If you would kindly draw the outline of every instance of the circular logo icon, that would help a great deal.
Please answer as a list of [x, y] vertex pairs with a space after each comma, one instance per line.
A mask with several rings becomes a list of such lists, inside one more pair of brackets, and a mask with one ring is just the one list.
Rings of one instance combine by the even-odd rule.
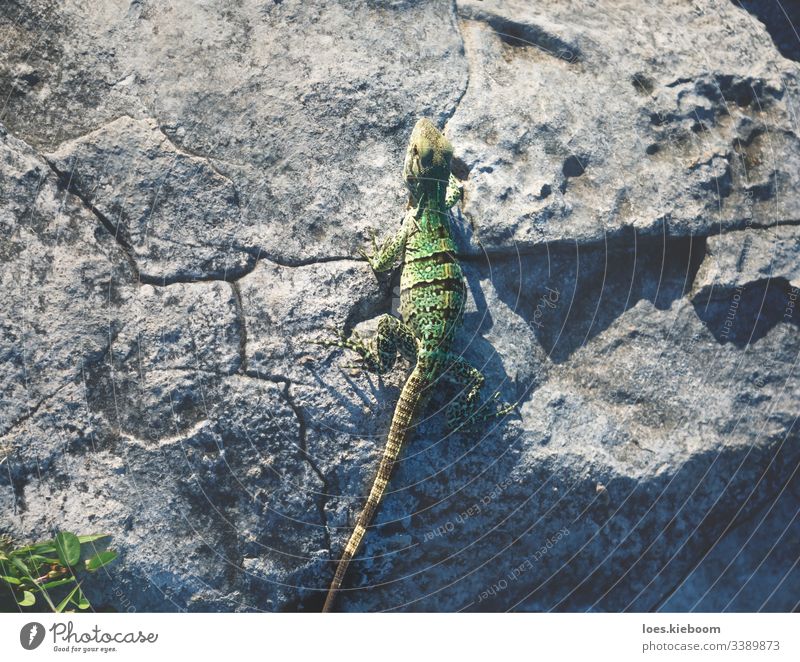
[[45, 630], [42, 624], [36, 622], [32, 622], [23, 626], [20, 632], [20, 642], [23, 648], [27, 650], [32, 650], [38, 647], [43, 641], [45, 634]]

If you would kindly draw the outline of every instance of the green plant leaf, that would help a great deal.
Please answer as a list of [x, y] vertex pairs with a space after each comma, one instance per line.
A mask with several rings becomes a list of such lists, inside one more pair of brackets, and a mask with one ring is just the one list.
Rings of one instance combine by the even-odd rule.
[[23, 591], [23, 596], [22, 600], [18, 600], [17, 603], [21, 606], [31, 606], [35, 604], [35, 595], [30, 591]]
[[68, 532], [60, 532], [55, 539], [57, 553], [63, 565], [68, 566], [76, 565], [80, 558], [80, 542], [77, 536]]
[[76, 586], [59, 604], [56, 608], [56, 613], [62, 613], [63, 611], [70, 602], [75, 594], [79, 591], [79, 586]]
[[118, 555], [116, 551], [110, 550], [106, 550], [101, 552], [100, 552], [85, 562], [86, 568], [89, 571], [94, 571], [106, 565], [114, 560]]
[[[74, 613], [75, 609], [86, 610], [91, 608], [90, 602], [81, 589], [74, 571], [85, 563], [86, 570], [96, 570], [112, 562], [118, 555], [116, 551], [106, 550], [111, 534], [92, 534], [79, 536], [67, 531], [61, 531], [51, 540], [42, 541], [15, 549], [6, 544], [0, 551], [0, 585], [10, 586], [19, 605], [27, 607], [35, 605], [37, 598], [44, 600], [52, 611], [58, 613]], [[47, 589], [54, 589], [66, 585], [69, 594], [56, 606]], [[49, 567], [54, 565], [56, 572], [48, 573]], [[48, 574], [56, 576], [48, 582]]]
[[79, 591], [77, 605], [78, 609], [84, 610], [90, 608], [90, 603], [81, 590]]
[[110, 537], [110, 534], [93, 534], [91, 535], [86, 535], [78, 536], [78, 539], [81, 544], [90, 543], [105, 538]]
[[27, 555], [32, 553], [37, 554], [47, 554], [56, 552], [56, 546], [54, 541], [45, 541], [13, 550], [10, 554], [17, 555]]
[[14, 557], [9, 559], [12, 564], [22, 572], [24, 578], [28, 578], [32, 580], [35, 579], [31, 575], [31, 573], [27, 566], [18, 558]]
[[44, 583], [39, 587], [45, 589], [50, 589], [70, 583], [76, 581], [75, 577], [71, 576]]

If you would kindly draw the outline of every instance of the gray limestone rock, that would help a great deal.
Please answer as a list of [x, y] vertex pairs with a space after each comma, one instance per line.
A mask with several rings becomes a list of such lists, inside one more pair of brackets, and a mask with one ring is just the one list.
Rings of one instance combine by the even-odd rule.
[[358, 253], [374, 227], [384, 237], [398, 226], [406, 206], [401, 170], [407, 136], [417, 117], [428, 116], [445, 128], [455, 147], [454, 169], [467, 194], [453, 218], [470, 296], [457, 347], [518, 412], [475, 433], [447, 433], [441, 411], [453, 394], [442, 388], [401, 458], [376, 522], [351, 568], [337, 607], [348, 611], [795, 610], [800, 581], [797, 565], [798, 357], [800, 351], [798, 49], [778, 14], [755, 3], [540, 2], [483, 0], [374, 2], [103, 2], [13, 0], [0, 4], [0, 392], [0, 531], [26, 542], [63, 530], [110, 533], [121, 557], [84, 587], [95, 608], [122, 611], [314, 611], [320, 608], [334, 569], [373, 478], [408, 364], [378, 378], [347, 367], [354, 357], [318, 343], [338, 328], [370, 334], [380, 313], [397, 313], [398, 273], [375, 275]]

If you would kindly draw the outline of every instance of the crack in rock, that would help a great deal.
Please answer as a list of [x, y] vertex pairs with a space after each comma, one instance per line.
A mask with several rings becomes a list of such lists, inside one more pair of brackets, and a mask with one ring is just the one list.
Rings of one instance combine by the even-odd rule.
[[0, 434], [0, 438], [6, 437], [16, 428], [23, 424], [30, 419], [37, 413], [41, 406], [53, 398], [68, 386], [74, 382], [70, 379], [52, 392], [42, 398], [15, 420], [4, 430]]
[[241, 292], [240, 288], [237, 282], [234, 281], [230, 283], [233, 296], [236, 313], [236, 317], [239, 329], [239, 350], [240, 362], [239, 373], [247, 374], [248, 370], [247, 347], [247, 332], [246, 317], [244, 311]]
[[121, 248], [135, 279], [139, 279], [140, 275], [139, 270], [132, 247], [129, 241], [116, 225], [91, 202], [86, 195], [81, 192], [74, 183], [71, 173], [67, 173], [60, 170], [53, 161], [39, 155], [50, 168], [55, 175], [59, 186], [80, 200], [84, 207], [93, 214]]
[[325, 541], [330, 555], [332, 548], [325, 507], [330, 496], [330, 489], [329, 482], [308, 450], [307, 429], [307, 423], [301, 406], [297, 404], [291, 392], [292, 380], [287, 377], [276, 375], [269, 375], [255, 371], [247, 371], [245, 376], [256, 379], [284, 385], [283, 395], [288, 405], [293, 412], [298, 423], [299, 431], [299, 448], [303, 457], [322, 484], [323, 491], [318, 493], [319, 497], [317, 503], [319, 514], [321, 518]]

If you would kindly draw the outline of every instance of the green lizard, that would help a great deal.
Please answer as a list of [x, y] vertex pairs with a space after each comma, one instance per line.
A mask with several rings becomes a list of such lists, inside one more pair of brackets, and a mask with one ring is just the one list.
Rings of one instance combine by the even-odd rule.
[[485, 406], [479, 406], [479, 393], [484, 381], [484, 376], [450, 348], [462, 320], [466, 291], [462, 271], [455, 256], [456, 248], [451, 235], [449, 210], [462, 198], [462, 189], [451, 171], [452, 146], [447, 138], [428, 119], [420, 119], [413, 129], [406, 153], [403, 175], [409, 194], [409, 205], [400, 230], [379, 247], [372, 233], [373, 255], [362, 252], [375, 272], [388, 271], [403, 256], [400, 311], [403, 321], [385, 313], [379, 318], [376, 336], [368, 343], [355, 333], [348, 337], [340, 332], [337, 340], [321, 341], [323, 345], [343, 347], [355, 351], [361, 358], [361, 367], [375, 373], [385, 373], [393, 367], [398, 353], [415, 364], [400, 394], [391, 423], [386, 447], [369, 496], [339, 562], [322, 611], [330, 611], [350, 561], [354, 556], [378, 507], [402, 446], [409, 436], [412, 423], [425, 406], [434, 384], [441, 379], [461, 387], [459, 395], [449, 404], [446, 413], [449, 427], [454, 428], [508, 414], [513, 406], [497, 403], [498, 394], [493, 395], [494, 406], [482, 412]]

